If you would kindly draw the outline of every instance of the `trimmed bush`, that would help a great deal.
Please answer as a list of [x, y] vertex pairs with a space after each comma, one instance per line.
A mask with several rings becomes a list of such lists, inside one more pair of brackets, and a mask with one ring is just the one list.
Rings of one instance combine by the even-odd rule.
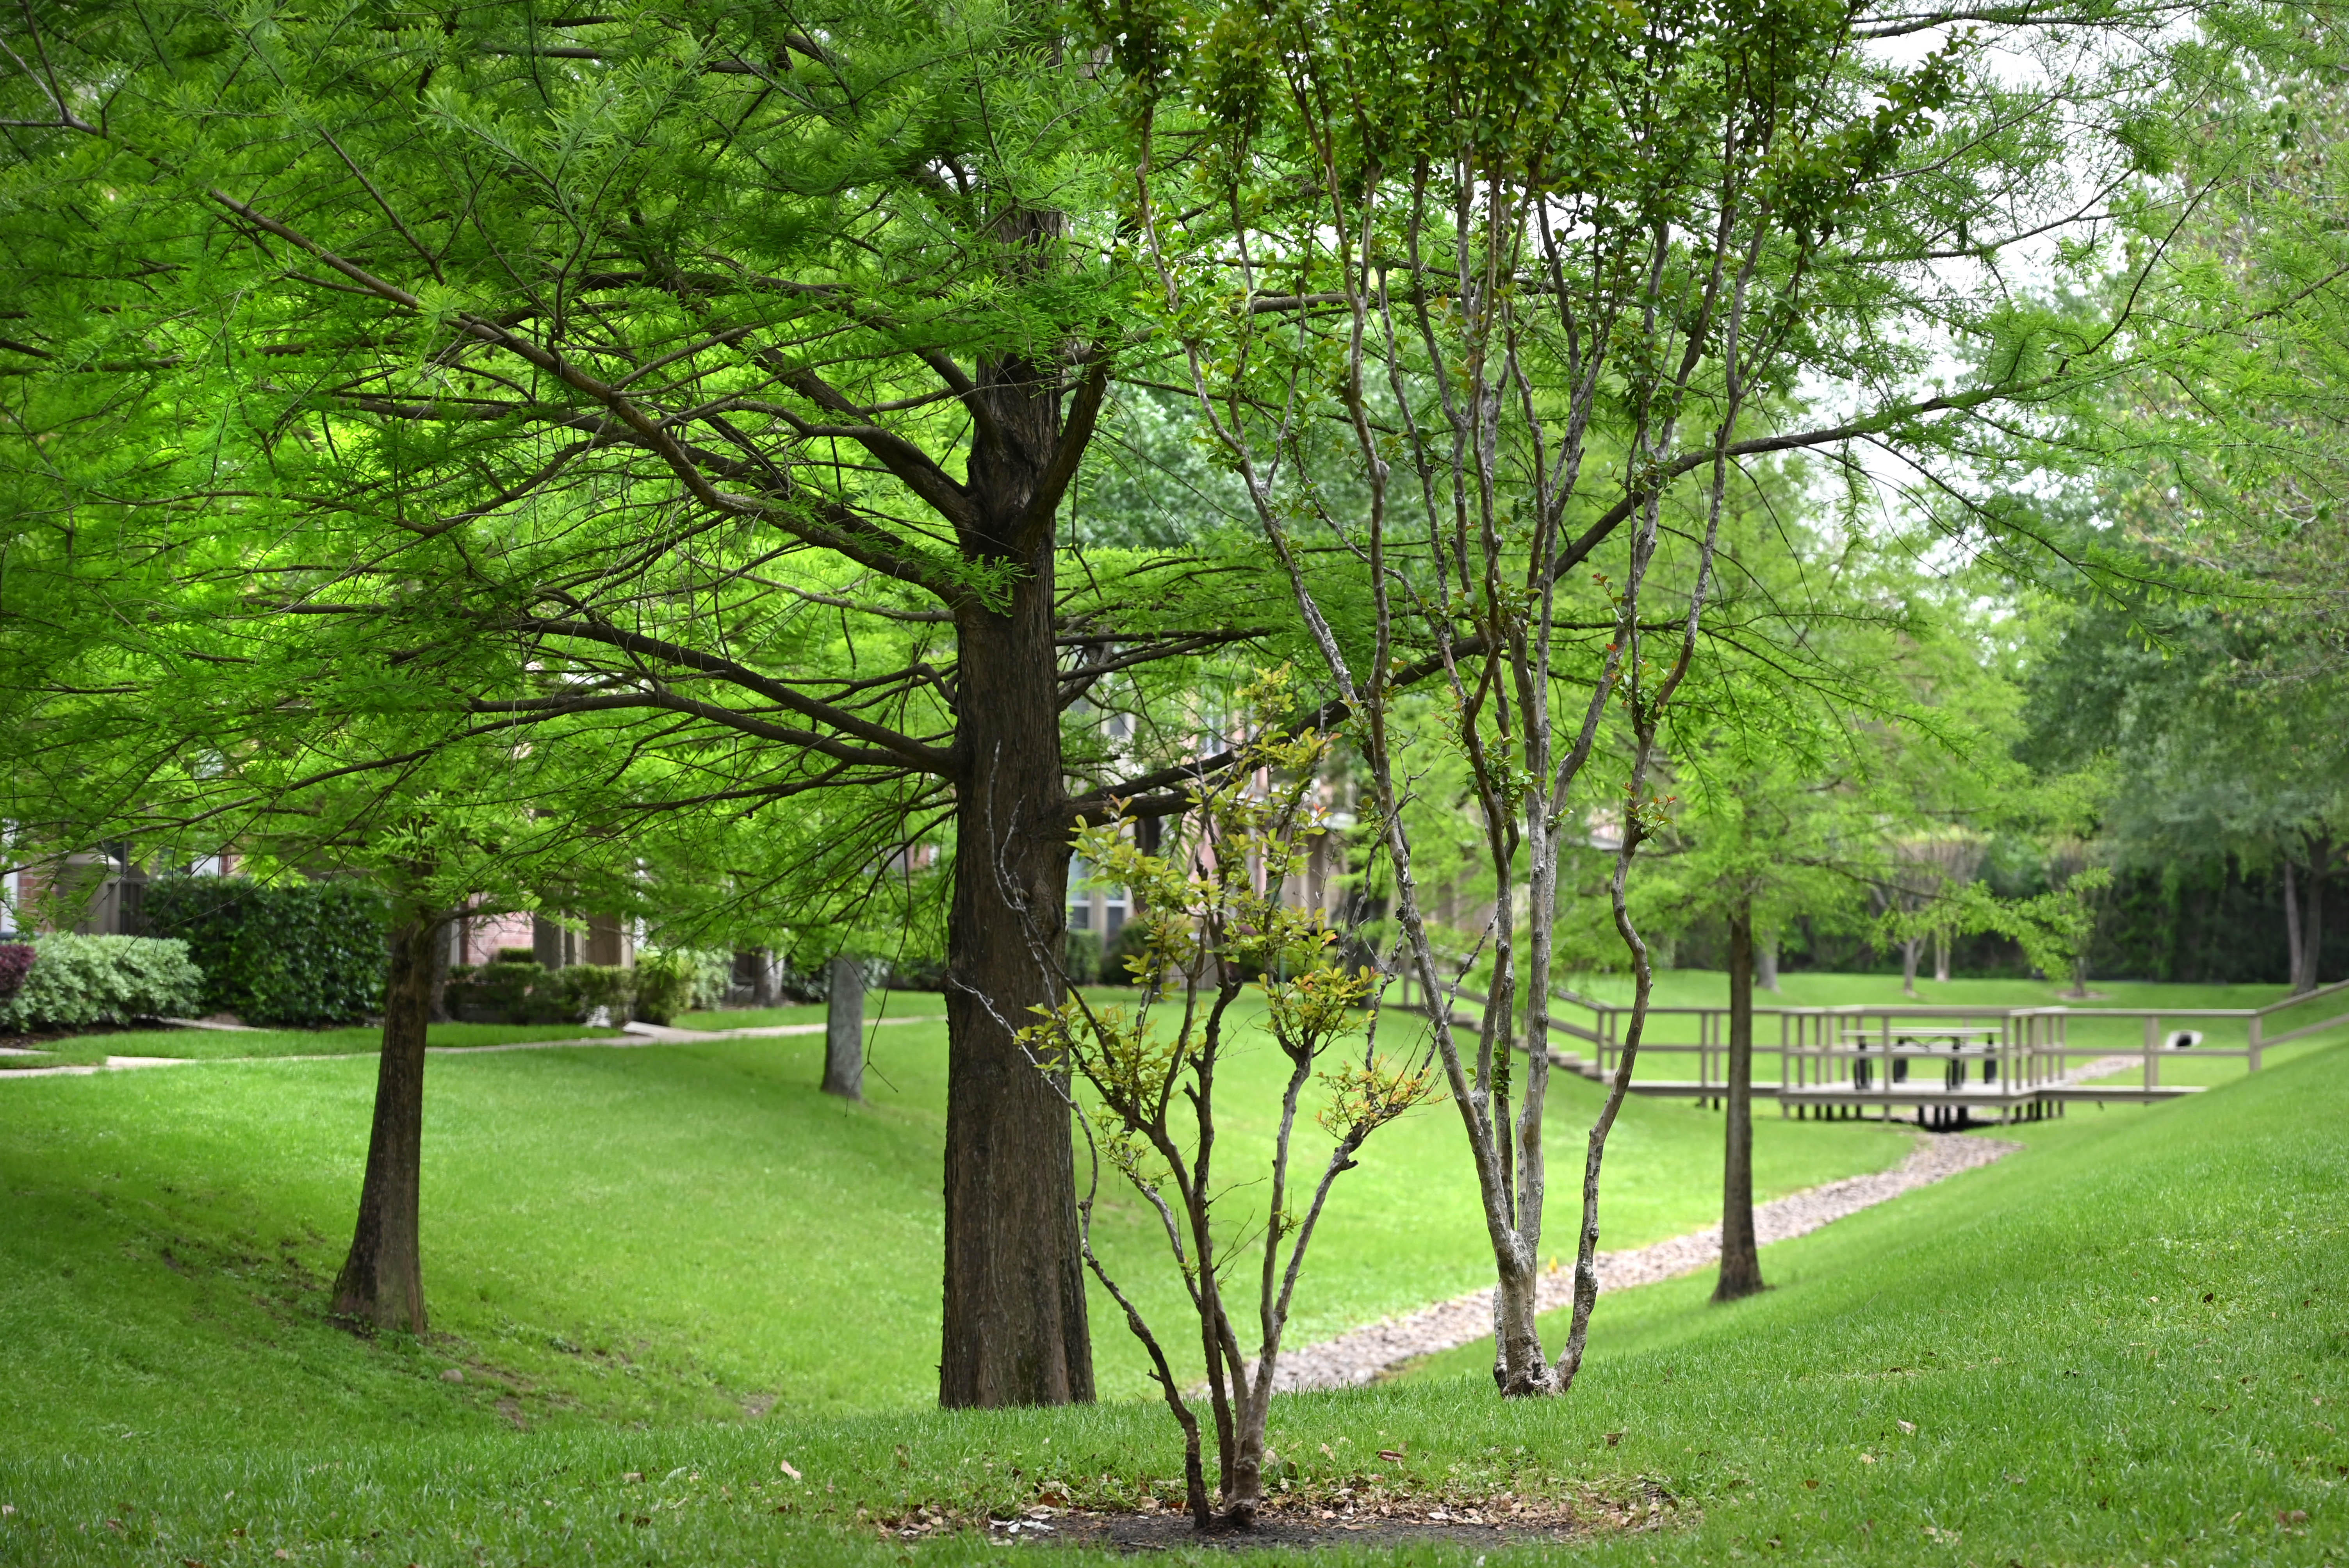
[[552, 976], [562, 1010], [559, 1020], [582, 1023], [593, 1022], [600, 1010], [605, 1016], [605, 1021], [616, 1026], [630, 1018], [636, 990], [636, 973], [631, 968], [611, 965], [574, 965], [557, 971]]
[[184, 941], [115, 935], [86, 936], [57, 934], [36, 936], [31, 944], [34, 957], [14, 995], [0, 1006], [0, 1029], [70, 1028], [188, 1015], [198, 1006], [203, 981]]
[[318, 1026], [359, 1021], [380, 1014], [388, 961], [385, 902], [379, 891], [362, 882], [338, 882], [293, 885], [259, 884], [249, 879], [176, 876], [150, 882], [145, 891], [141, 919], [150, 935], [182, 938], [204, 975], [202, 1011], [233, 1013], [248, 1023], [274, 1026]]
[[502, 959], [478, 967], [454, 966], [449, 972], [444, 993], [445, 1004], [452, 1016], [462, 1021], [480, 1023], [522, 1023], [540, 1021], [531, 1016], [533, 992], [547, 977], [548, 972], [536, 963]]
[[702, 969], [693, 951], [681, 949], [643, 949], [638, 952], [635, 975], [634, 1010], [637, 1019], [666, 1026], [678, 1015], [693, 1009]]
[[35, 949], [26, 943], [0, 944], [0, 1003], [5, 1003], [16, 995], [34, 960]]
[[611, 1023], [624, 1022], [628, 1016], [636, 982], [634, 972], [624, 967], [582, 965], [550, 972], [536, 963], [502, 960], [474, 968], [460, 966], [450, 971], [445, 995], [450, 1013], [465, 1022], [521, 1024], [587, 1023], [599, 1009], [606, 1010]]

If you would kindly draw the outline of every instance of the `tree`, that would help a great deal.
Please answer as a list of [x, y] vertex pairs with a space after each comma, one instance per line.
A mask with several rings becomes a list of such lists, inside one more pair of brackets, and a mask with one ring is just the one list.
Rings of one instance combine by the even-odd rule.
[[2092, 785], [2094, 826], [2112, 857], [2123, 866], [2232, 854], [2250, 863], [2282, 866], [2288, 970], [2295, 993], [2318, 985], [2323, 892], [2349, 849], [2349, 744], [2330, 716], [2349, 710], [2349, 688], [2325, 667], [2324, 638], [2253, 606], [2221, 603], [2166, 613], [2117, 607], [2051, 613], [2043, 619], [2031, 680], [2031, 727], [2024, 754], [2044, 769], [2077, 774]]
[[[1334, 1185], [1377, 1130], [1430, 1097], [1435, 1084], [1423, 1049], [1393, 1058], [1377, 1050], [1378, 1014], [1360, 1012], [1377, 986], [1375, 970], [1349, 968], [1323, 909], [1286, 896], [1325, 827], [1311, 802], [1332, 738], [1312, 730], [1287, 738], [1263, 734], [1293, 711], [1285, 672], [1272, 672], [1248, 690], [1252, 732], [1236, 748], [1243, 765], [1192, 789], [1192, 808], [1158, 851], [1145, 851], [1123, 821], [1085, 828], [1078, 837], [1085, 859], [1143, 896], [1141, 950], [1127, 961], [1135, 979], [1155, 982], [1138, 1008], [1094, 1006], [1077, 991], [1019, 1036], [1048, 1084], [1082, 1086], [1092, 1179], [1081, 1206], [1085, 1260], [1144, 1347], [1163, 1397], [1184, 1433], [1186, 1502], [1196, 1529], [1249, 1529], [1261, 1504], [1270, 1398], [1290, 1306], [1314, 1230]], [[1161, 1341], [1091, 1246], [1091, 1216], [1105, 1160], [1155, 1211], [1194, 1309], [1205, 1357], [1219, 1470], [1219, 1514], [1208, 1501], [1200, 1426]], [[1259, 1234], [1224, 1249], [1215, 1223], [1219, 1202], [1247, 1187], [1218, 1186], [1216, 1075], [1237, 1023], [1230, 1009], [1257, 973], [1268, 1030], [1288, 1061]], [[1318, 1071], [1325, 1101], [1315, 1119], [1333, 1142], [1300, 1212], [1293, 1208], [1291, 1156], [1301, 1099]], [[1253, 1272], [1257, 1351], [1246, 1355], [1228, 1288]], [[1048, 927], [1031, 922], [1028, 936], [1049, 963]], [[1156, 1020], [1180, 1016], [1170, 1036]]]
[[[1213, 581], [1110, 551], [1065, 579], [1055, 530], [1129, 338], [1130, 289], [1114, 254], [1109, 164], [1093, 137], [1100, 75], [1037, 7], [980, 0], [893, 8], [709, 4], [582, 17], [533, 4], [463, 11], [422, 28], [293, 0], [236, 27], [201, 5], [35, 7], [0, 96], [16, 212], [5, 291], [19, 416], [8, 432], [13, 475], [56, 542], [108, 508], [132, 508], [115, 563], [162, 562], [167, 597], [357, 629], [357, 640], [430, 668], [441, 703], [435, 748], [485, 740], [602, 760], [601, 823], [629, 832], [661, 812], [701, 817], [827, 798], [825, 875], [936, 833], [952, 840], [943, 1402], [983, 1405], [1089, 1398], [1092, 1387], [1067, 1115], [1002, 1022], [1060, 999], [1011, 912], [1061, 909], [1070, 830], [1123, 796], [1179, 808], [1174, 772], [1064, 747], [1064, 713], [1087, 694], [1257, 630], [1245, 574]], [[416, 749], [404, 736], [345, 767], [396, 774]], [[78, 618], [91, 640], [125, 642], [92, 612]]]
[[[2121, 557], [2004, 481], [2027, 467], [2081, 464], [2048, 441], [2052, 418], [2137, 357], [2175, 357], [2182, 335], [2127, 328], [2178, 284], [2155, 245], [2087, 306], [1978, 286], [2041, 234], [2134, 225], [2129, 136], [2089, 145], [2073, 104], [2116, 126], [2153, 111], [2188, 51], [2160, 39], [2168, 11], [2003, 16], [1902, 68], [1871, 48], [1941, 25], [1907, 11], [1664, 5], [1608, 14], [1573, 5], [1352, 6], [1338, 14], [1102, 3], [1104, 47], [1130, 81], [1135, 225], [1159, 280], [1154, 303], [1202, 414], [1282, 565], [1332, 690], [1317, 717], [1356, 717], [1407, 960], [1440, 1015], [1433, 1033], [1475, 1166], [1497, 1277], [1497, 1381], [1508, 1394], [1570, 1385], [1595, 1298], [1599, 1181], [1608, 1132], [1631, 1074], [1651, 986], [1648, 952], [1624, 896], [1634, 858], [1668, 820], [1655, 737], [1702, 645], [1723, 500], [1750, 461], [1795, 449], [1830, 454], [1859, 490], [1905, 491], [1930, 519], [2023, 570], [2055, 558], [2103, 572]], [[1574, 1312], [1560, 1360], [1548, 1363], [1532, 1317], [1547, 1171], [1540, 1135], [1561, 842], [1591, 802], [1584, 770], [1610, 724], [1628, 759], [1600, 804], [1623, 828], [1609, 902], [1636, 982], [1621, 1069], [1585, 1149]], [[1420, 680], [1437, 686], [1468, 769], [1494, 903], [1481, 947], [1483, 1023], [1472, 1061], [1454, 1048], [1444, 964], [1429, 932], [1392, 723]], [[2144, 70], [2086, 59], [2024, 89], [2004, 84], [1991, 50], [2060, 48], [2066, 24], [2138, 45]], [[1926, 338], [1971, 366], [1928, 387]], [[1841, 389], [1816, 409], [1795, 395], [1808, 381]], [[1859, 451], [1881, 453], [1915, 482], [1869, 470]], [[1521, 1098], [1510, 1051], [1530, 1043]]]

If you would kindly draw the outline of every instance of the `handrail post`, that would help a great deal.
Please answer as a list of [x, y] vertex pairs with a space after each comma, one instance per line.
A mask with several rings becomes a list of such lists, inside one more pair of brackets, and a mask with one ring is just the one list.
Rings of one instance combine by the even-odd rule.
[[2157, 1086], [2158, 1078], [2158, 1015], [2149, 1014], [2145, 1018], [2143, 1038], [2143, 1087], [2149, 1091]]
[[2255, 1011], [2249, 1022], [2247, 1062], [2249, 1072], [2254, 1073], [2260, 1070], [2261, 1063], [2263, 1017]]

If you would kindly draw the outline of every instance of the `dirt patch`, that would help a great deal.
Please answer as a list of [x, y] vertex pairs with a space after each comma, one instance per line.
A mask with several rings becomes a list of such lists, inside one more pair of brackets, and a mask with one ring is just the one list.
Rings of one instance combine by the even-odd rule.
[[1201, 1533], [1180, 1508], [1163, 1505], [1115, 1511], [1038, 1504], [1013, 1517], [972, 1518], [926, 1506], [898, 1517], [873, 1521], [885, 1539], [905, 1540], [962, 1532], [981, 1532], [993, 1542], [1087, 1547], [1128, 1553], [1440, 1543], [1488, 1547], [1568, 1542], [1604, 1533], [1659, 1528], [1680, 1521], [1680, 1500], [1653, 1488], [1634, 1501], [1590, 1496], [1572, 1501], [1502, 1493], [1470, 1499], [1450, 1496], [1281, 1496], [1270, 1500], [1251, 1531]]

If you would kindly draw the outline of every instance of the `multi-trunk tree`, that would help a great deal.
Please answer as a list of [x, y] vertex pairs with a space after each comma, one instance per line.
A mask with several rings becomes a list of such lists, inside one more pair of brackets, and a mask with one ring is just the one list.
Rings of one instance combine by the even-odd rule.
[[[2064, 456], [2050, 418], [2128, 364], [2178, 355], [2182, 337], [2149, 312], [2177, 284], [2157, 243], [2106, 277], [2101, 246], [2064, 253], [2096, 302], [1993, 286], [2047, 243], [2152, 222], [2136, 198], [2145, 118], [2209, 78], [2165, 7], [2002, 15], [1914, 51], [1950, 19], [1898, 7], [1694, 4], [1608, 11], [1569, 5], [1357, 5], [1335, 12], [1102, 4], [1107, 55], [1124, 74], [1135, 145], [1131, 220], [1158, 282], [1153, 303], [1205, 420], [1282, 563], [1334, 693], [1322, 716], [1354, 715], [1409, 964], [1439, 1014], [1434, 1038], [1472, 1148], [1497, 1276], [1495, 1380], [1510, 1394], [1562, 1388], [1578, 1368], [1595, 1290], [1599, 1181], [1608, 1131], [1632, 1073], [1650, 988], [1649, 956], [1624, 895], [1633, 860], [1671, 815], [1653, 782], [1658, 730], [1703, 646], [1723, 498], [1768, 453], [1820, 450], [1858, 488], [1902, 492], [1971, 546], [2000, 551], [2019, 569], [2060, 557], [2103, 573], [2116, 554], [2004, 485], [2011, 472]], [[1638, 983], [1619, 1072], [1585, 1148], [1574, 1308], [1565, 1352], [1551, 1365], [1533, 1321], [1547, 1174], [1541, 1133], [1560, 847], [1595, 806], [1618, 828], [1614, 922]], [[1450, 703], [1488, 869], [1492, 918], [1470, 954], [1445, 955], [1432, 938], [1409, 826], [1413, 769], [1390, 727], [1403, 693], [1426, 681]], [[1487, 976], [1474, 1049], [1454, 1049], [1445, 983], [1466, 964]], [[2021, 80], [1998, 61], [2017, 49], [2047, 57], [2048, 70]]]

